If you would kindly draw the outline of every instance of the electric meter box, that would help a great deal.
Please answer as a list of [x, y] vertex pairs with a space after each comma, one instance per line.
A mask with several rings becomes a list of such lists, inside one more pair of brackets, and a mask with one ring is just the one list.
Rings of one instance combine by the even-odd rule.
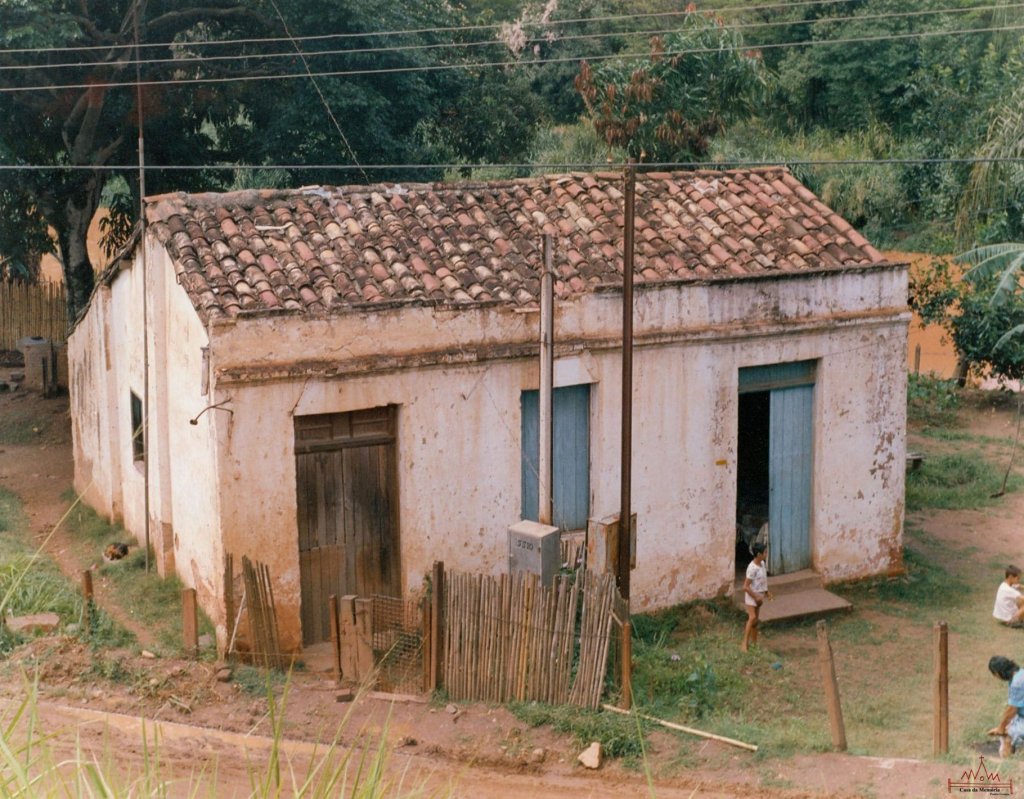
[[536, 574], [540, 577], [542, 585], [549, 586], [561, 568], [560, 533], [557, 527], [525, 520], [508, 527], [509, 545], [509, 573], [526, 572]]

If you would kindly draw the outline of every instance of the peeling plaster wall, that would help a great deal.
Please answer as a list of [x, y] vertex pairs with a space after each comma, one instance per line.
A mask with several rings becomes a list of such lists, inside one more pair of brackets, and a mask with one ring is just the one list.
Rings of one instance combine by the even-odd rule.
[[112, 291], [106, 286], [100, 286], [94, 295], [88, 312], [69, 337], [68, 348], [70, 378], [69, 387], [73, 450], [75, 468], [74, 489], [91, 506], [106, 517], [121, 521], [123, 507], [120, 473], [121, 444], [119, 440], [114, 392], [116, 384], [110, 358], [108, 330]]
[[[186, 585], [197, 589], [201, 606], [223, 628], [218, 489], [216, 470], [217, 421], [208, 412], [193, 426], [187, 422], [209, 403], [202, 395], [202, 349], [209, 339], [185, 294], [177, 285], [173, 268], [163, 248], [149, 244], [148, 254], [149, 382], [148, 438], [150, 538], [161, 574], [177, 573]], [[69, 359], [71, 374], [71, 407], [75, 465], [75, 488], [98, 513], [122, 523], [141, 546], [146, 534], [145, 464], [133, 460], [130, 392], [144, 400], [143, 295], [141, 258], [137, 257], [94, 294], [90, 306], [69, 339]]]
[[[645, 287], [637, 291], [635, 372], [633, 498], [638, 517], [638, 565], [633, 577], [634, 606], [647, 609], [727, 591], [733, 582], [738, 369], [745, 366], [809, 359], [819, 360], [816, 395], [812, 542], [814, 565], [830, 580], [897, 570], [902, 530], [905, 411], [906, 272], [902, 267], [722, 284]], [[261, 558], [271, 566], [286, 645], [298, 646], [300, 635], [293, 416], [398, 404], [398, 448], [403, 586], [413, 592], [436, 558], [452, 568], [498, 573], [506, 567], [506, 527], [518, 519], [520, 504], [520, 391], [537, 387], [536, 316], [495, 307], [458, 312], [409, 307], [360, 312], [322, 319], [268, 316], [213, 326], [210, 353], [219, 397], [231, 396], [231, 435], [222, 436], [221, 521], [226, 550]], [[591, 382], [591, 516], [618, 512], [621, 294], [589, 294], [556, 307], [556, 386]]]
[[[214, 622], [222, 642], [226, 623], [223, 617], [223, 558], [220, 540], [220, 507], [216, 457], [218, 426], [230, 424], [230, 415], [216, 410], [202, 411], [217, 400], [203, 394], [203, 349], [208, 343], [208, 336], [184, 292], [177, 285], [173, 267], [162, 247], [151, 247], [148, 254], [150, 275], [151, 375], [150, 395], [153, 413], [150, 441], [153, 462], [150, 507], [152, 521], [151, 536], [155, 546], [167, 552], [168, 571], [176, 573], [185, 585], [196, 589], [200, 604]], [[195, 426], [189, 421], [201, 413]]]

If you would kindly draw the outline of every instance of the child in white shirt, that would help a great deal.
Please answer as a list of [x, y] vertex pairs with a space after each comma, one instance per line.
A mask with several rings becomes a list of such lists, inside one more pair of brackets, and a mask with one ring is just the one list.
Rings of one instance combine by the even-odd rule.
[[747, 568], [744, 584], [745, 606], [748, 616], [741, 647], [742, 651], [747, 652], [750, 645], [756, 644], [758, 636], [759, 612], [765, 598], [772, 598], [767, 586], [767, 570], [765, 565], [766, 553], [766, 545], [762, 543], [755, 543], [751, 549], [753, 559]]

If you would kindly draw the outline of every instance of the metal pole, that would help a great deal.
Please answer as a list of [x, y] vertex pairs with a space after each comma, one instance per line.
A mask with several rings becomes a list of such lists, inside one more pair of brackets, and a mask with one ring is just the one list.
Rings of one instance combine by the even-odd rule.
[[622, 396], [621, 435], [621, 503], [619, 519], [617, 558], [617, 581], [619, 590], [623, 598], [628, 600], [630, 595], [630, 580], [631, 460], [633, 313], [633, 287], [635, 208], [635, 183], [636, 177], [635, 162], [631, 158], [624, 175], [625, 191], [623, 272]]
[[152, 459], [151, 444], [149, 432], [150, 396], [148, 309], [148, 268], [146, 250], [144, 128], [143, 97], [141, 84], [140, 59], [139, 9], [141, 4], [136, 4], [133, 17], [136, 60], [136, 90], [138, 137], [138, 170], [140, 201], [140, 236], [139, 245], [141, 253], [142, 285], [143, 397], [142, 425], [144, 458], [143, 462], [144, 476], [144, 524], [145, 570], [149, 571], [151, 567], [150, 560], [151, 528], [150, 515], [150, 463]]
[[543, 524], [552, 525], [552, 463], [553, 417], [552, 406], [553, 384], [553, 291], [552, 256], [553, 242], [551, 233], [543, 236], [543, 271], [541, 277], [541, 320], [539, 417], [538, 498], [538, 521]]

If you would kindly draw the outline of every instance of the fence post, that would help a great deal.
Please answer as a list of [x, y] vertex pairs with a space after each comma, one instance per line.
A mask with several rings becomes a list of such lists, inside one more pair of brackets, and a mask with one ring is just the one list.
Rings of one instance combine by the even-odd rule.
[[948, 626], [946, 622], [942, 621], [935, 624], [935, 659], [934, 704], [933, 750], [935, 756], [948, 753], [949, 749], [948, 734], [949, 730], [948, 707]]
[[820, 662], [827, 700], [833, 747], [836, 751], [845, 751], [847, 747], [837, 679], [835, 672], [833, 654], [829, 640], [827, 626], [825, 620], [818, 620], [816, 627]]
[[444, 620], [443, 615], [445, 587], [445, 576], [444, 563], [440, 561], [435, 561], [432, 568], [431, 585], [430, 632], [430, 669], [428, 689], [432, 691], [440, 688], [443, 677], [443, 644], [444, 640], [443, 629]]
[[92, 575], [90, 570], [85, 570], [82, 574], [83, 606], [83, 625], [87, 636], [92, 634], [92, 620], [94, 601]]
[[341, 598], [339, 625], [340, 648], [340, 665], [342, 676], [345, 680], [357, 681], [357, 667], [355, 637], [355, 603], [356, 597], [352, 595], [346, 595]]
[[361, 597], [355, 599], [355, 653], [357, 674], [360, 682], [366, 681], [373, 672], [374, 662], [372, 647], [372, 638], [373, 634], [371, 606], [372, 599]]
[[195, 588], [184, 588], [182, 592], [183, 638], [183, 644], [186, 656], [193, 658], [198, 657], [198, 617], [196, 593]]
[[332, 650], [332, 676], [335, 682], [339, 682], [341, 678], [340, 628], [338, 597], [332, 593], [328, 599], [330, 638]]
[[631, 681], [632, 659], [632, 622], [627, 619], [621, 626], [621, 708], [630, 711], [632, 703], [632, 686]]

